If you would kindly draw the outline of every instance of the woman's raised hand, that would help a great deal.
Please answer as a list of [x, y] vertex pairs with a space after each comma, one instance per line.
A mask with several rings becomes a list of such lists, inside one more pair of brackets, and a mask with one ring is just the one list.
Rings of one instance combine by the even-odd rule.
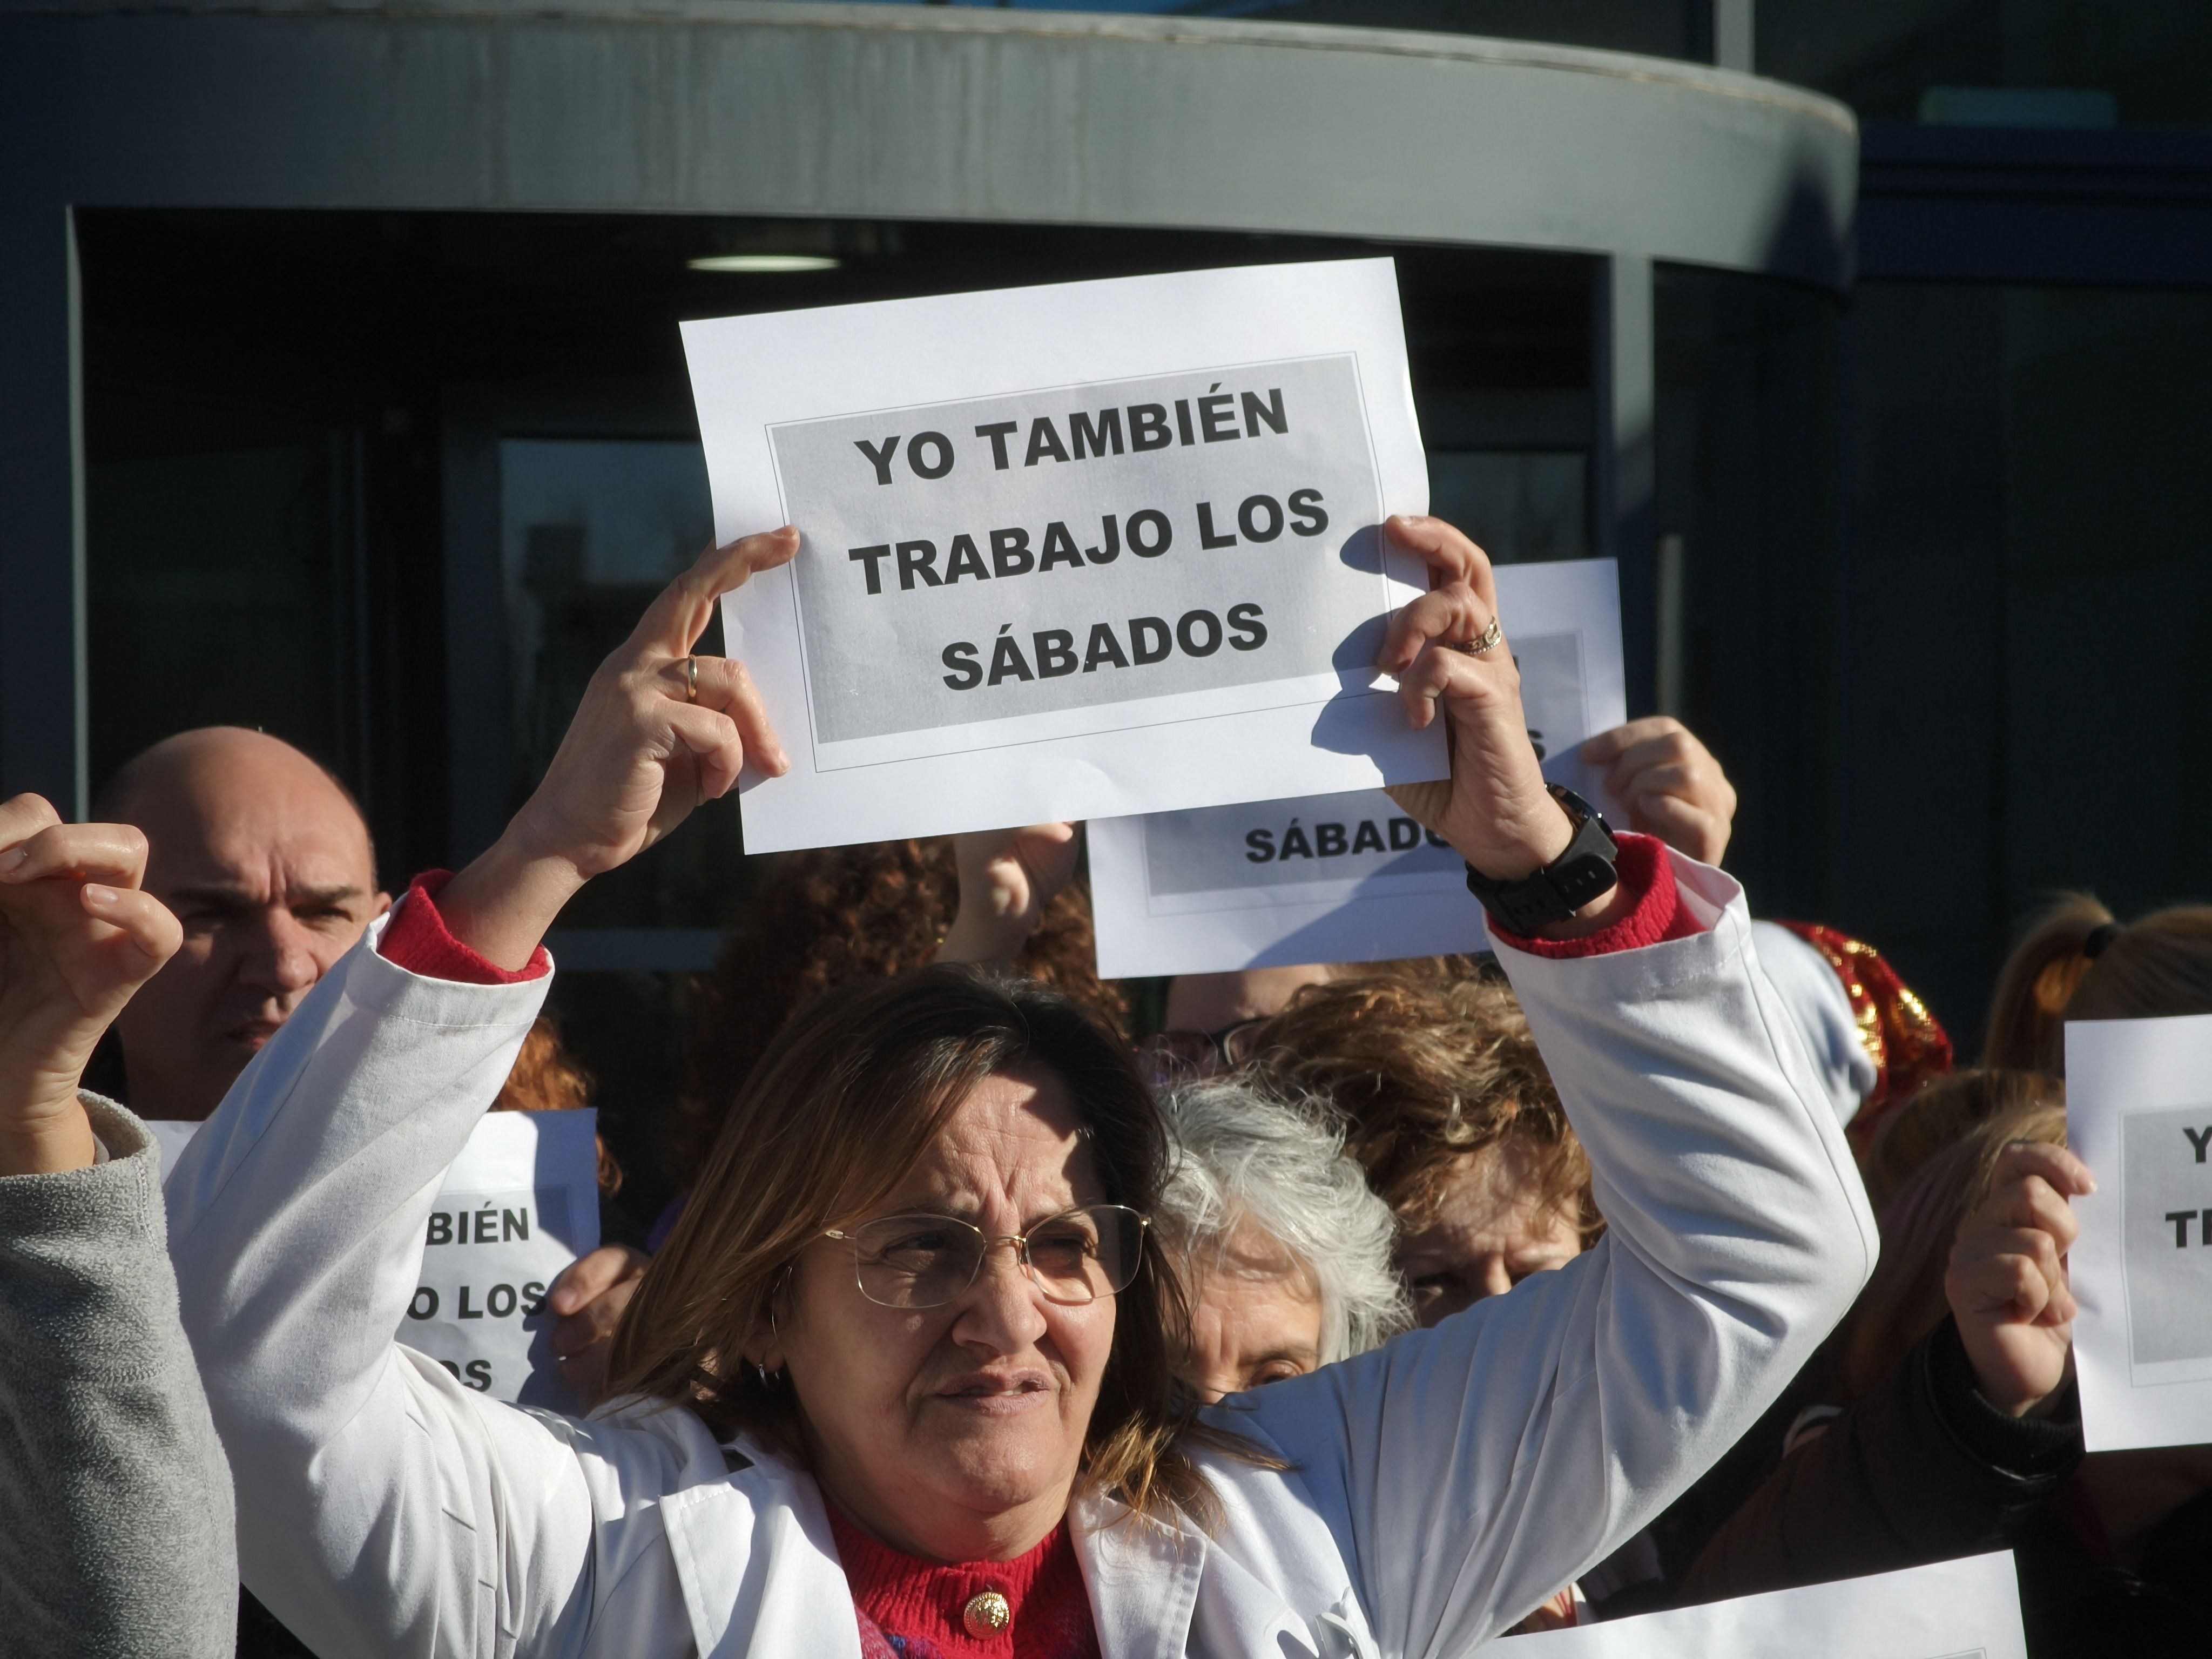
[[[1528, 731], [1510, 639], [1477, 655], [1454, 647], [1480, 641], [1498, 613], [1491, 561], [1463, 533], [1437, 518], [1392, 517], [1383, 527], [1393, 541], [1420, 556], [1429, 568], [1432, 589], [1399, 610], [1387, 633], [1377, 666], [1396, 677], [1414, 726], [1424, 729], [1440, 714], [1448, 721], [1451, 774], [1448, 781], [1391, 787], [1388, 792], [1409, 814], [1448, 841], [1475, 870], [1497, 881], [1520, 880], [1560, 857], [1572, 840], [1573, 826], [1565, 810], [1549, 794]], [[1559, 931], [1570, 932], [1603, 923], [1614, 907], [1608, 895]]]
[[1943, 1286], [1984, 1399], [2014, 1416], [2027, 1415], [2057, 1389], [2067, 1376], [2075, 1304], [2069, 1285], [2064, 1258], [2079, 1230], [2069, 1199], [2096, 1189], [2086, 1164], [2063, 1147], [2022, 1140], [2008, 1146], [1998, 1158], [1990, 1196], [1962, 1224], [1951, 1254]]
[[181, 927], [166, 908], [140, 889], [148, 842], [133, 826], [64, 823], [46, 799], [27, 793], [0, 805], [0, 1176], [88, 1167], [96, 1158], [92, 1131], [77, 1098], [77, 1088], [97, 1042], [137, 989], [167, 962], [181, 943]]
[[1073, 874], [1079, 847], [1079, 825], [1061, 822], [956, 836], [951, 838], [960, 886], [957, 915], [935, 956], [938, 961], [961, 963], [1011, 962], [1017, 957], [1041, 921], [1045, 910]]
[[521, 969], [567, 899], [590, 878], [614, 869], [667, 835], [701, 802], [726, 794], [748, 762], [774, 775], [789, 764], [741, 662], [694, 653], [721, 594], [791, 559], [799, 545], [799, 532], [787, 526], [711, 550], [656, 598], [629, 636], [596, 671], [545, 776], [495, 847], [455, 878], [439, 896], [439, 909], [456, 938], [510, 971]]

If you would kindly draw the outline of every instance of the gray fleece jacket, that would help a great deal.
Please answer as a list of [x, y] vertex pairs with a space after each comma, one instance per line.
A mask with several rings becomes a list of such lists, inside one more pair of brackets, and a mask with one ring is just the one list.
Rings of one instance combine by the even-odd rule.
[[233, 1653], [236, 1613], [234, 1518], [230, 1475], [179, 1319], [174, 1277], [168, 1261], [159, 1154], [143, 1124], [118, 1105], [88, 1093], [83, 1101], [108, 1160], [82, 1171], [0, 1178], [0, 1651], [49, 1659], [199, 1659]]

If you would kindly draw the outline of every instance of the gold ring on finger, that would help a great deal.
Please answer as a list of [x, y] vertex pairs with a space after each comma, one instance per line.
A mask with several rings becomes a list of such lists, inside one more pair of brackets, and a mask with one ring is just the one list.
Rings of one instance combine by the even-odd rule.
[[690, 702], [696, 702], [697, 698], [699, 678], [696, 656], [687, 656], [685, 662], [686, 700]]
[[1483, 632], [1476, 640], [1462, 641], [1446, 641], [1449, 647], [1465, 654], [1474, 656], [1486, 654], [1503, 642], [1501, 621], [1494, 615]]

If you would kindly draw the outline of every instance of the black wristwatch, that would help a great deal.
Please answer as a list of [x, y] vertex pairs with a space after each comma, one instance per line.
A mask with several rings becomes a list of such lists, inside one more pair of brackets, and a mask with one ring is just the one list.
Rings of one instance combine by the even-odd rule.
[[1575, 823], [1575, 833], [1567, 848], [1553, 861], [1523, 879], [1500, 883], [1467, 866], [1466, 885], [1500, 927], [1522, 936], [1570, 917], [1616, 885], [1617, 843], [1601, 814], [1579, 796], [1555, 783], [1547, 788]]

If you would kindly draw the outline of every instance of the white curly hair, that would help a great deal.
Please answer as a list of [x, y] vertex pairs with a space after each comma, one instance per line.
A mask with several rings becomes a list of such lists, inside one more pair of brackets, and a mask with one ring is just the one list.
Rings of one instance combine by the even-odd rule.
[[1206, 1251], [1222, 1249], [1239, 1227], [1248, 1224], [1277, 1242], [1310, 1276], [1318, 1292], [1322, 1312], [1321, 1364], [1333, 1363], [1367, 1351], [1413, 1323], [1407, 1291], [1392, 1261], [1396, 1224], [1389, 1206], [1369, 1188], [1361, 1165], [1345, 1150], [1347, 1125], [1341, 1114], [1318, 1096], [1285, 1094], [1233, 1076], [1192, 1084], [1167, 1094], [1160, 1103], [1177, 1146], [1173, 1169], [1157, 1203], [1153, 1222], [1165, 1243], [1187, 1262], [1201, 1265]]

